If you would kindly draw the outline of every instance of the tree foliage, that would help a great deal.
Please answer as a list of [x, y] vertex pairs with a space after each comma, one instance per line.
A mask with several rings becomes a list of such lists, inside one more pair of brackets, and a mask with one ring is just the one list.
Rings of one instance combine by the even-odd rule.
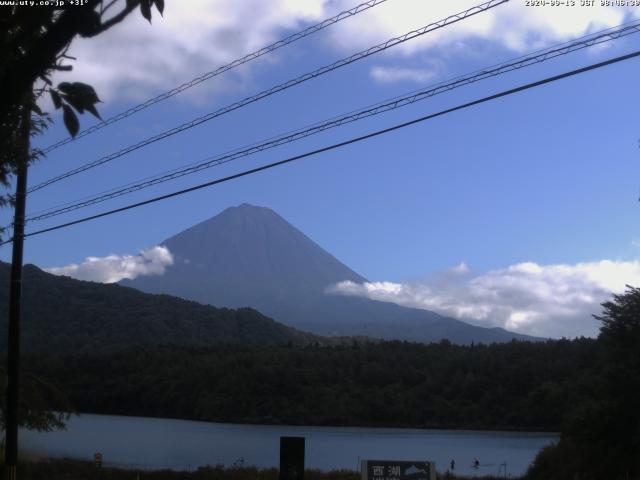
[[[128, 0], [121, 2], [110, 0], [84, 0], [82, 6], [73, 1], [51, 2], [51, 6], [27, 5], [18, 4], [0, 7], [0, 50], [2, 57], [0, 65], [0, 186], [8, 187], [20, 164], [41, 158], [40, 152], [32, 151], [25, 154], [24, 143], [29, 138], [21, 133], [20, 125], [25, 114], [33, 114], [31, 135], [40, 133], [48, 124], [51, 117], [38, 106], [38, 101], [45, 92], [50, 95], [56, 109], [62, 109], [64, 122], [69, 132], [75, 136], [79, 129], [79, 121], [76, 114], [87, 111], [99, 118], [95, 104], [100, 101], [92, 86], [79, 82], [64, 82], [54, 87], [50, 76], [56, 71], [68, 71], [73, 69], [68, 62], [74, 59], [66, 54], [71, 43], [76, 36], [90, 38], [99, 35], [120, 22], [138, 7], [143, 16], [151, 22], [151, 12], [154, 5], [161, 14], [164, 9], [164, 0]], [[12, 196], [0, 194], [0, 207], [12, 201]]]
[[[143, 16], [151, 22], [151, 8], [154, 4], [161, 14], [164, 8], [164, 0], [127, 0], [123, 3], [112, 0], [84, 0], [81, 5], [72, 1], [51, 2], [46, 6], [17, 2], [13, 5], [3, 5], [0, 10], [0, 187], [8, 188], [12, 177], [23, 167], [42, 156], [41, 151], [30, 149], [30, 137], [41, 133], [51, 121], [50, 115], [42, 111], [37, 101], [48, 91], [56, 109], [62, 109], [64, 122], [72, 137], [78, 133], [80, 125], [76, 113], [88, 112], [100, 118], [95, 105], [100, 101], [92, 86], [81, 82], [64, 82], [55, 87], [51, 79], [52, 72], [72, 70], [72, 66], [66, 62], [74, 59], [66, 54], [75, 36], [88, 38], [97, 36], [120, 22], [130, 13], [139, 7]], [[51, 412], [52, 406], [59, 405], [60, 396], [55, 394], [56, 390], [41, 379], [29, 376], [23, 382], [20, 394], [19, 421], [22, 426], [42, 430], [63, 426], [64, 414]], [[10, 194], [0, 194], [0, 208], [14, 201]], [[6, 388], [6, 374], [2, 373], [2, 393]], [[5, 412], [0, 410], [0, 422], [4, 428]], [[0, 227], [0, 238], [4, 232]]]
[[614, 295], [612, 300], [602, 304], [603, 314], [594, 317], [602, 322], [598, 340], [602, 353], [599, 368], [591, 378], [589, 391], [574, 406], [572, 411], [566, 418], [560, 442], [542, 452], [531, 469], [529, 478], [550, 480], [572, 478], [584, 480], [611, 479], [640, 479], [640, 289], [629, 287], [625, 293]]
[[[63, 429], [72, 409], [66, 396], [57, 388], [49, 382], [32, 374], [24, 375], [20, 386], [18, 424], [22, 427], [39, 431], [50, 431], [56, 429]], [[0, 393], [4, 399], [7, 386], [7, 376], [5, 368], [0, 368]], [[0, 407], [0, 431], [4, 432], [6, 428], [5, 402], [1, 402]]]

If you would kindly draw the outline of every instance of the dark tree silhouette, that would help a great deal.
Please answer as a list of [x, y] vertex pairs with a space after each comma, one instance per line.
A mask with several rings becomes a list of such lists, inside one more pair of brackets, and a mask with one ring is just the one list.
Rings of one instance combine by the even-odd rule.
[[[19, 423], [21, 427], [39, 431], [49, 431], [64, 428], [65, 422], [69, 417], [72, 409], [65, 394], [54, 385], [40, 377], [28, 373], [23, 379], [20, 394], [20, 408]], [[6, 371], [0, 367], [0, 392], [4, 398], [6, 387]], [[0, 428], [3, 432], [6, 427], [6, 415], [4, 403], [0, 403]]]
[[593, 316], [602, 322], [598, 340], [602, 355], [582, 397], [565, 418], [560, 443], [541, 452], [531, 470], [529, 478], [550, 480], [572, 478], [579, 478], [583, 480], [610, 479], [640, 479], [640, 356], [640, 289], [628, 286], [626, 293], [613, 295], [613, 299], [602, 304], [603, 314]]
[[[42, 156], [40, 151], [30, 149], [30, 138], [44, 129], [51, 120], [50, 115], [42, 111], [37, 104], [39, 97], [46, 93], [50, 94], [55, 107], [62, 110], [64, 122], [70, 134], [75, 136], [80, 128], [76, 112], [81, 114], [87, 111], [99, 117], [95, 104], [100, 100], [91, 86], [81, 82], [64, 82], [54, 87], [50, 77], [57, 70], [71, 70], [72, 66], [66, 62], [74, 59], [66, 54], [73, 39], [78, 35], [88, 38], [97, 36], [120, 22], [139, 7], [143, 16], [150, 21], [154, 4], [162, 15], [165, 0], [77, 0], [66, 0], [46, 5], [29, 5], [25, 2], [0, 7], [0, 143], [0, 186], [8, 187], [13, 175], [17, 177], [15, 198], [6, 193], [0, 195], [0, 207], [16, 202], [13, 259], [10, 334], [7, 374], [1, 377], [7, 379], [7, 410], [2, 412], [2, 424], [6, 423], [7, 441], [6, 457], [9, 468], [14, 473], [17, 450], [17, 423], [42, 428], [59, 425], [62, 419], [55, 416], [47, 416], [45, 406], [32, 403], [30, 407], [19, 403], [19, 355], [20, 285], [27, 168], [28, 164]], [[37, 410], [43, 413], [35, 416], [35, 424], [26, 420]], [[22, 399], [32, 400], [39, 397], [27, 396]]]

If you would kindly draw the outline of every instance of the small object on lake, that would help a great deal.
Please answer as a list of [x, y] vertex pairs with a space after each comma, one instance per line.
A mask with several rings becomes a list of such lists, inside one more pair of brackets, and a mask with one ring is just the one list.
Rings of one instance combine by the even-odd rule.
[[453, 472], [455, 469], [455, 462], [453, 458], [450, 463], [450, 468]]
[[476, 457], [475, 461], [474, 459], [473, 468], [478, 469], [480, 465], [479, 461]]

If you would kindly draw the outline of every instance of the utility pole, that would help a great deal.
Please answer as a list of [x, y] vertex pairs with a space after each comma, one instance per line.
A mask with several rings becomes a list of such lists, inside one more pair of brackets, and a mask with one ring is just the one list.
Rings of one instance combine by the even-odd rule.
[[20, 132], [18, 141], [22, 143], [19, 153], [16, 180], [15, 211], [14, 215], [10, 288], [7, 370], [6, 427], [5, 459], [8, 480], [17, 480], [18, 434], [19, 386], [20, 332], [23, 255], [24, 232], [28, 162], [30, 158], [30, 143], [31, 113], [29, 103], [25, 102], [22, 106]]

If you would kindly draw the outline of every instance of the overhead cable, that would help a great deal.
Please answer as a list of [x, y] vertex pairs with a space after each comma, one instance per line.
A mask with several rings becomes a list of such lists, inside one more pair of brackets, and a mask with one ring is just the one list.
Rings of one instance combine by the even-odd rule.
[[388, 0], [369, 0], [334, 16], [286, 37], [260, 49], [206, 73], [130, 108], [86, 129], [79, 132], [75, 137], [68, 137], [46, 147], [41, 150], [44, 154], [48, 153], [62, 146], [135, 114], [153, 105], [170, 98], [182, 92], [219, 75], [297, 41], [343, 20], [351, 17], [387, 1]]
[[[546, 78], [541, 80], [526, 84], [447, 109], [357, 137], [275, 162], [190, 187], [107, 211], [25, 234], [24, 237], [29, 237], [65, 228], [147, 205], [219, 184], [273, 168], [305, 158], [363, 141], [441, 116], [523, 91], [531, 89], [536, 87], [634, 58], [640, 56], [640, 50], [631, 53]], [[2, 245], [11, 242], [13, 238], [0, 243]]]
[[322, 75], [365, 58], [412, 39], [483, 12], [502, 4], [506, 3], [511, 0], [491, 0], [484, 3], [418, 29], [393, 38], [343, 59], [275, 86], [256, 94], [185, 123], [122, 149], [42, 182], [29, 189], [27, 193], [32, 193], [60, 181], [99, 166], [163, 139], [187, 130], [225, 114]]
[[473, 83], [574, 52], [588, 47], [617, 39], [640, 31], [640, 22], [637, 21], [626, 25], [589, 35], [573, 42], [569, 42], [527, 55], [510, 61], [449, 80], [358, 110], [275, 137], [268, 140], [222, 154], [210, 157], [199, 162], [103, 192], [99, 194], [33, 213], [27, 219], [27, 223], [46, 219], [109, 200], [210, 168], [272, 148], [299, 140], [324, 131], [412, 104], [439, 94]]

